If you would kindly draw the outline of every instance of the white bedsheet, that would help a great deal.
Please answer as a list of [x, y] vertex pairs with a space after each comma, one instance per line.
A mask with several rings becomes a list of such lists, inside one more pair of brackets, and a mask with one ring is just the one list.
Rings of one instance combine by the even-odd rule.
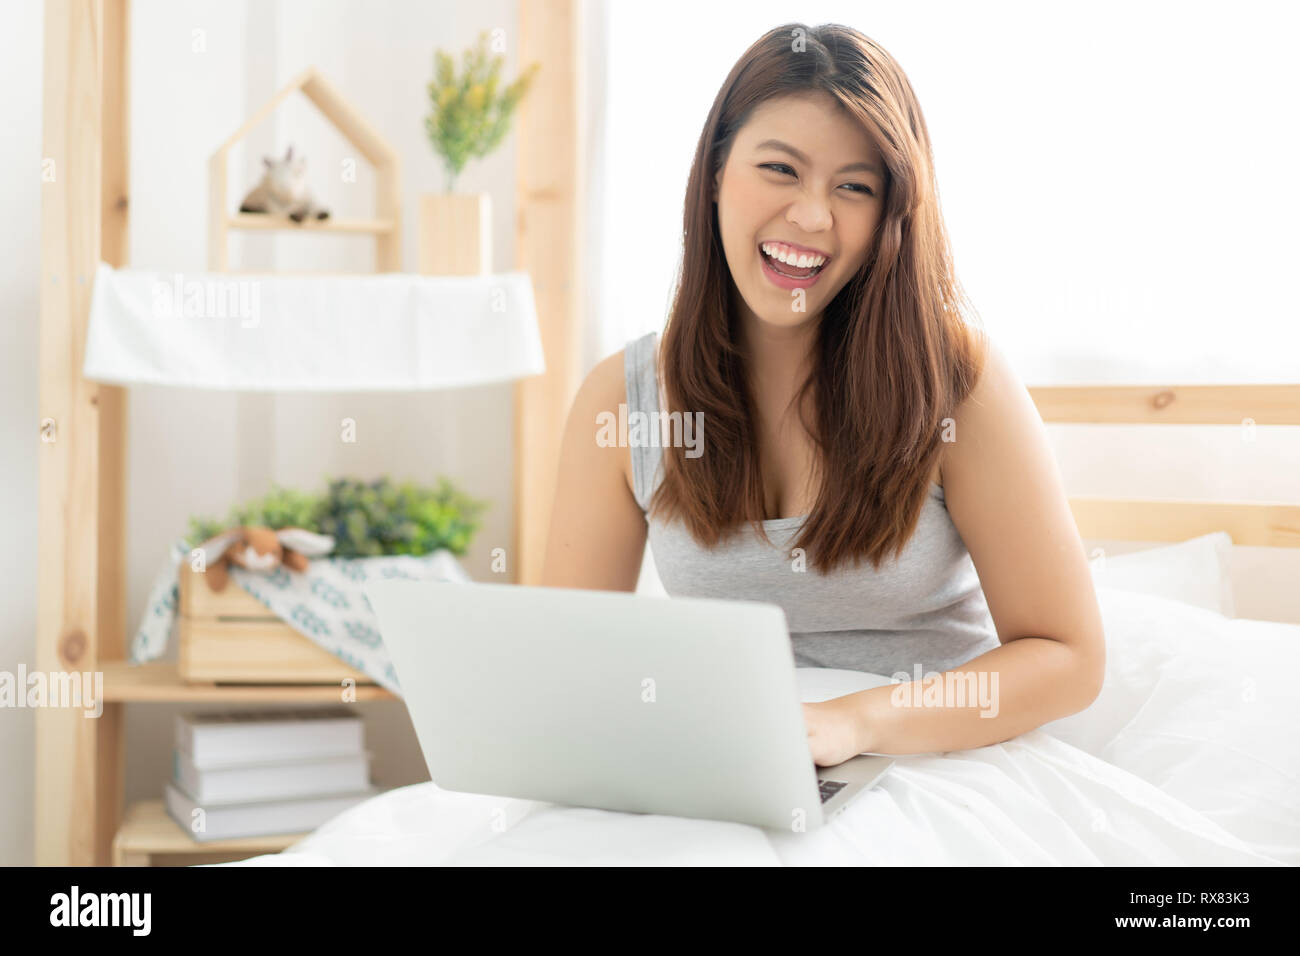
[[[1099, 588], [1108, 641], [1107, 679], [1102, 694], [1089, 709], [1001, 744], [943, 755], [904, 756], [874, 790], [858, 797], [825, 828], [802, 835], [736, 824], [604, 811], [445, 791], [430, 782], [389, 791], [347, 811], [283, 852], [228, 865], [550, 865], [554, 864], [879, 865], [1296, 865], [1300, 859], [1300, 706], [1289, 676], [1300, 669], [1300, 626], [1234, 619], [1167, 599]], [[840, 671], [806, 670], [799, 673], [805, 700], [823, 699], [882, 682], [883, 678]]]

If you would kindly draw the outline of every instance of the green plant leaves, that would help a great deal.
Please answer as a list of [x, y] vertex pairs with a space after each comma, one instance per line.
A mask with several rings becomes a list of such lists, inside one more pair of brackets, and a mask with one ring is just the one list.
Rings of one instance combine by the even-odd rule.
[[467, 552], [487, 503], [466, 495], [447, 479], [441, 477], [433, 488], [409, 482], [393, 483], [387, 476], [370, 482], [344, 478], [329, 481], [325, 494], [311, 494], [275, 485], [266, 497], [233, 509], [225, 522], [191, 517], [187, 546], [192, 547], [228, 528], [239, 525], [260, 525], [272, 528], [299, 527], [335, 537], [334, 557], [364, 557], [404, 554], [420, 556], [444, 548], [459, 556]]
[[431, 112], [425, 120], [426, 132], [434, 149], [442, 158], [452, 184], [470, 158], [485, 156], [498, 146], [507, 132], [515, 109], [530, 87], [541, 64], [533, 63], [499, 95], [500, 75], [506, 59], [502, 56], [488, 57], [487, 44], [488, 32], [479, 35], [477, 48], [463, 52], [463, 72], [457, 76], [452, 56], [441, 50], [435, 50], [434, 80], [428, 84]]

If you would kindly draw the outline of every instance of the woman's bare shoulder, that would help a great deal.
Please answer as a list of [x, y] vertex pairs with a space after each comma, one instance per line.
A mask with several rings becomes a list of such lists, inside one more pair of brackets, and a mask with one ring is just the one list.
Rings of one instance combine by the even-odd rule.
[[[569, 427], [590, 427], [593, 440], [599, 423], [606, 414], [611, 415], [616, 422], [619, 417], [619, 407], [626, 404], [627, 398], [626, 378], [624, 369], [625, 357], [624, 350], [620, 349], [597, 363], [586, 376], [575, 397]], [[630, 489], [633, 485], [630, 453], [627, 448], [609, 450], [618, 454], [620, 468]]]
[[617, 405], [626, 402], [625, 350], [621, 349], [599, 361], [587, 375], [582, 387], [591, 397], [611, 406], [610, 410], [617, 411]]

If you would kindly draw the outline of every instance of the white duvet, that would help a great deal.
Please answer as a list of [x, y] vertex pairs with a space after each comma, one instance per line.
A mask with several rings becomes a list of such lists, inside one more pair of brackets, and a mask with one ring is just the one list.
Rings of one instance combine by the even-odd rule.
[[[281, 853], [229, 865], [1009, 865], [1294, 865], [1300, 862], [1300, 701], [1292, 675], [1300, 672], [1300, 626], [1232, 618], [1166, 598], [1098, 588], [1109, 647], [1104, 691], [1089, 709], [997, 745], [942, 755], [902, 756], [876, 788], [858, 797], [826, 827], [801, 835], [738, 824], [596, 810], [440, 790], [432, 782], [391, 790], [347, 811]], [[823, 699], [880, 683], [873, 675], [811, 669], [799, 671], [804, 700]]]

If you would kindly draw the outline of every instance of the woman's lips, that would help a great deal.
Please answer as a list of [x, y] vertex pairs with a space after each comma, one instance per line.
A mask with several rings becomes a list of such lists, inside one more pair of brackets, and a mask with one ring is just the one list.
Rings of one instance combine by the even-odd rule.
[[763, 253], [761, 249], [757, 249], [761, 271], [768, 280], [778, 287], [787, 290], [808, 288], [815, 284], [825, 271], [825, 266], [816, 273], [805, 278], [799, 278], [783, 275], [775, 270], [770, 259]]

